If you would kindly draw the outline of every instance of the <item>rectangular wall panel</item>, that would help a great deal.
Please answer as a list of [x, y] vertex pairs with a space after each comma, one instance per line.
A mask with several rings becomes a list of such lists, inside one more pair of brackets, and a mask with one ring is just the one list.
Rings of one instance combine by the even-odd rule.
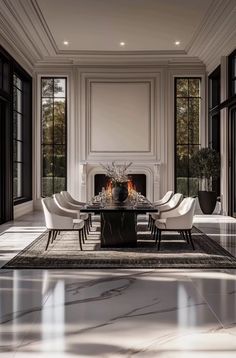
[[147, 81], [133, 82], [128, 80], [121, 82], [90, 82], [90, 125], [89, 129], [90, 135], [90, 152], [149, 152], [151, 147], [151, 100], [151, 84]]

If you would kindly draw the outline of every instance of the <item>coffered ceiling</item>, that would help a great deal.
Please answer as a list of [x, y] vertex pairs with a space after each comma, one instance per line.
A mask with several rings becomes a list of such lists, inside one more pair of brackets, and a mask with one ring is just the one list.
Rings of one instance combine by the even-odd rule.
[[[226, 55], [236, 47], [236, 0], [230, 0], [16, 0], [0, 0], [0, 42], [8, 51], [12, 51], [24, 60], [27, 66], [31, 68], [53, 63], [66, 65], [81, 63], [126, 63], [166, 61], [203, 63], [209, 68], [213, 68], [219, 61], [220, 56]], [[64, 41], [69, 41], [65, 46]], [[177, 40], [180, 44], [176, 45]], [[122, 41], [125, 45], [121, 46]]]
[[[191, 40], [207, 12], [212, 0], [97, 0], [37, 0], [38, 5], [59, 50], [63, 50], [84, 51], [82, 50], [97, 51], [147, 51], [184, 50]], [[70, 41], [68, 46], [63, 45], [64, 40]], [[176, 47], [175, 42], [180, 40], [180, 45]], [[121, 47], [119, 42], [125, 42], [125, 46]]]

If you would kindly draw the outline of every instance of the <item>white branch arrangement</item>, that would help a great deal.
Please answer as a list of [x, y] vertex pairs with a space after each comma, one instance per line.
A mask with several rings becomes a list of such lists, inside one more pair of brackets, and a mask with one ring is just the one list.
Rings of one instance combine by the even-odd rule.
[[132, 162], [121, 164], [117, 164], [114, 162], [113, 162], [110, 164], [104, 165], [100, 163], [101, 167], [106, 170], [106, 174], [112, 181], [112, 183], [123, 183], [128, 181], [128, 177], [127, 170], [132, 164]]

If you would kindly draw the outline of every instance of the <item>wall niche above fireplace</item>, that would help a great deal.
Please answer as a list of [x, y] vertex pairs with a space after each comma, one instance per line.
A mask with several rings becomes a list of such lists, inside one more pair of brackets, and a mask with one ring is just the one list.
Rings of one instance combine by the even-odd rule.
[[[130, 183], [135, 190], [145, 196], [146, 196], [146, 175], [144, 174], [129, 174], [129, 177]], [[98, 195], [102, 190], [103, 186], [105, 189], [109, 186], [110, 180], [105, 174], [96, 174], [94, 177], [94, 195]]]

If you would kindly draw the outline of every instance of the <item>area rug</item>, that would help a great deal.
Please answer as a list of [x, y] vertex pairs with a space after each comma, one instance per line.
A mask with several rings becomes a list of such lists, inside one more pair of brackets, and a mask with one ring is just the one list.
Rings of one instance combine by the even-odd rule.
[[46, 252], [45, 249], [47, 238], [47, 234], [45, 233], [39, 237], [4, 266], [3, 268], [14, 269], [27, 269], [38, 268], [42, 269], [73, 268], [96, 268], [100, 269], [105, 268], [169, 268], [183, 268], [187, 269], [194, 268], [220, 268], [236, 268], [236, 258], [234, 257], [211, 238], [197, 229], [193, 228], [193, 240], [195, 247], [195, 251], [192, 250], [191, 246], [181, 239], [179, 235], [171, 233], [163, 234], [161, 246], [161, 250], [157, 252], [157, 247], [152, 239], [148, 230], [146, 222], [139, 222], [138, 227], [138, 243], [136, 248], [125, 248], [105, 249], [100, 247], [100, 229], [99, 222], [95, 222], [86, 242], [83, 245], [83, 252], [79, 248], [78, 235], [72, 232], [65, 232], [59, 236], [49, 247]]

